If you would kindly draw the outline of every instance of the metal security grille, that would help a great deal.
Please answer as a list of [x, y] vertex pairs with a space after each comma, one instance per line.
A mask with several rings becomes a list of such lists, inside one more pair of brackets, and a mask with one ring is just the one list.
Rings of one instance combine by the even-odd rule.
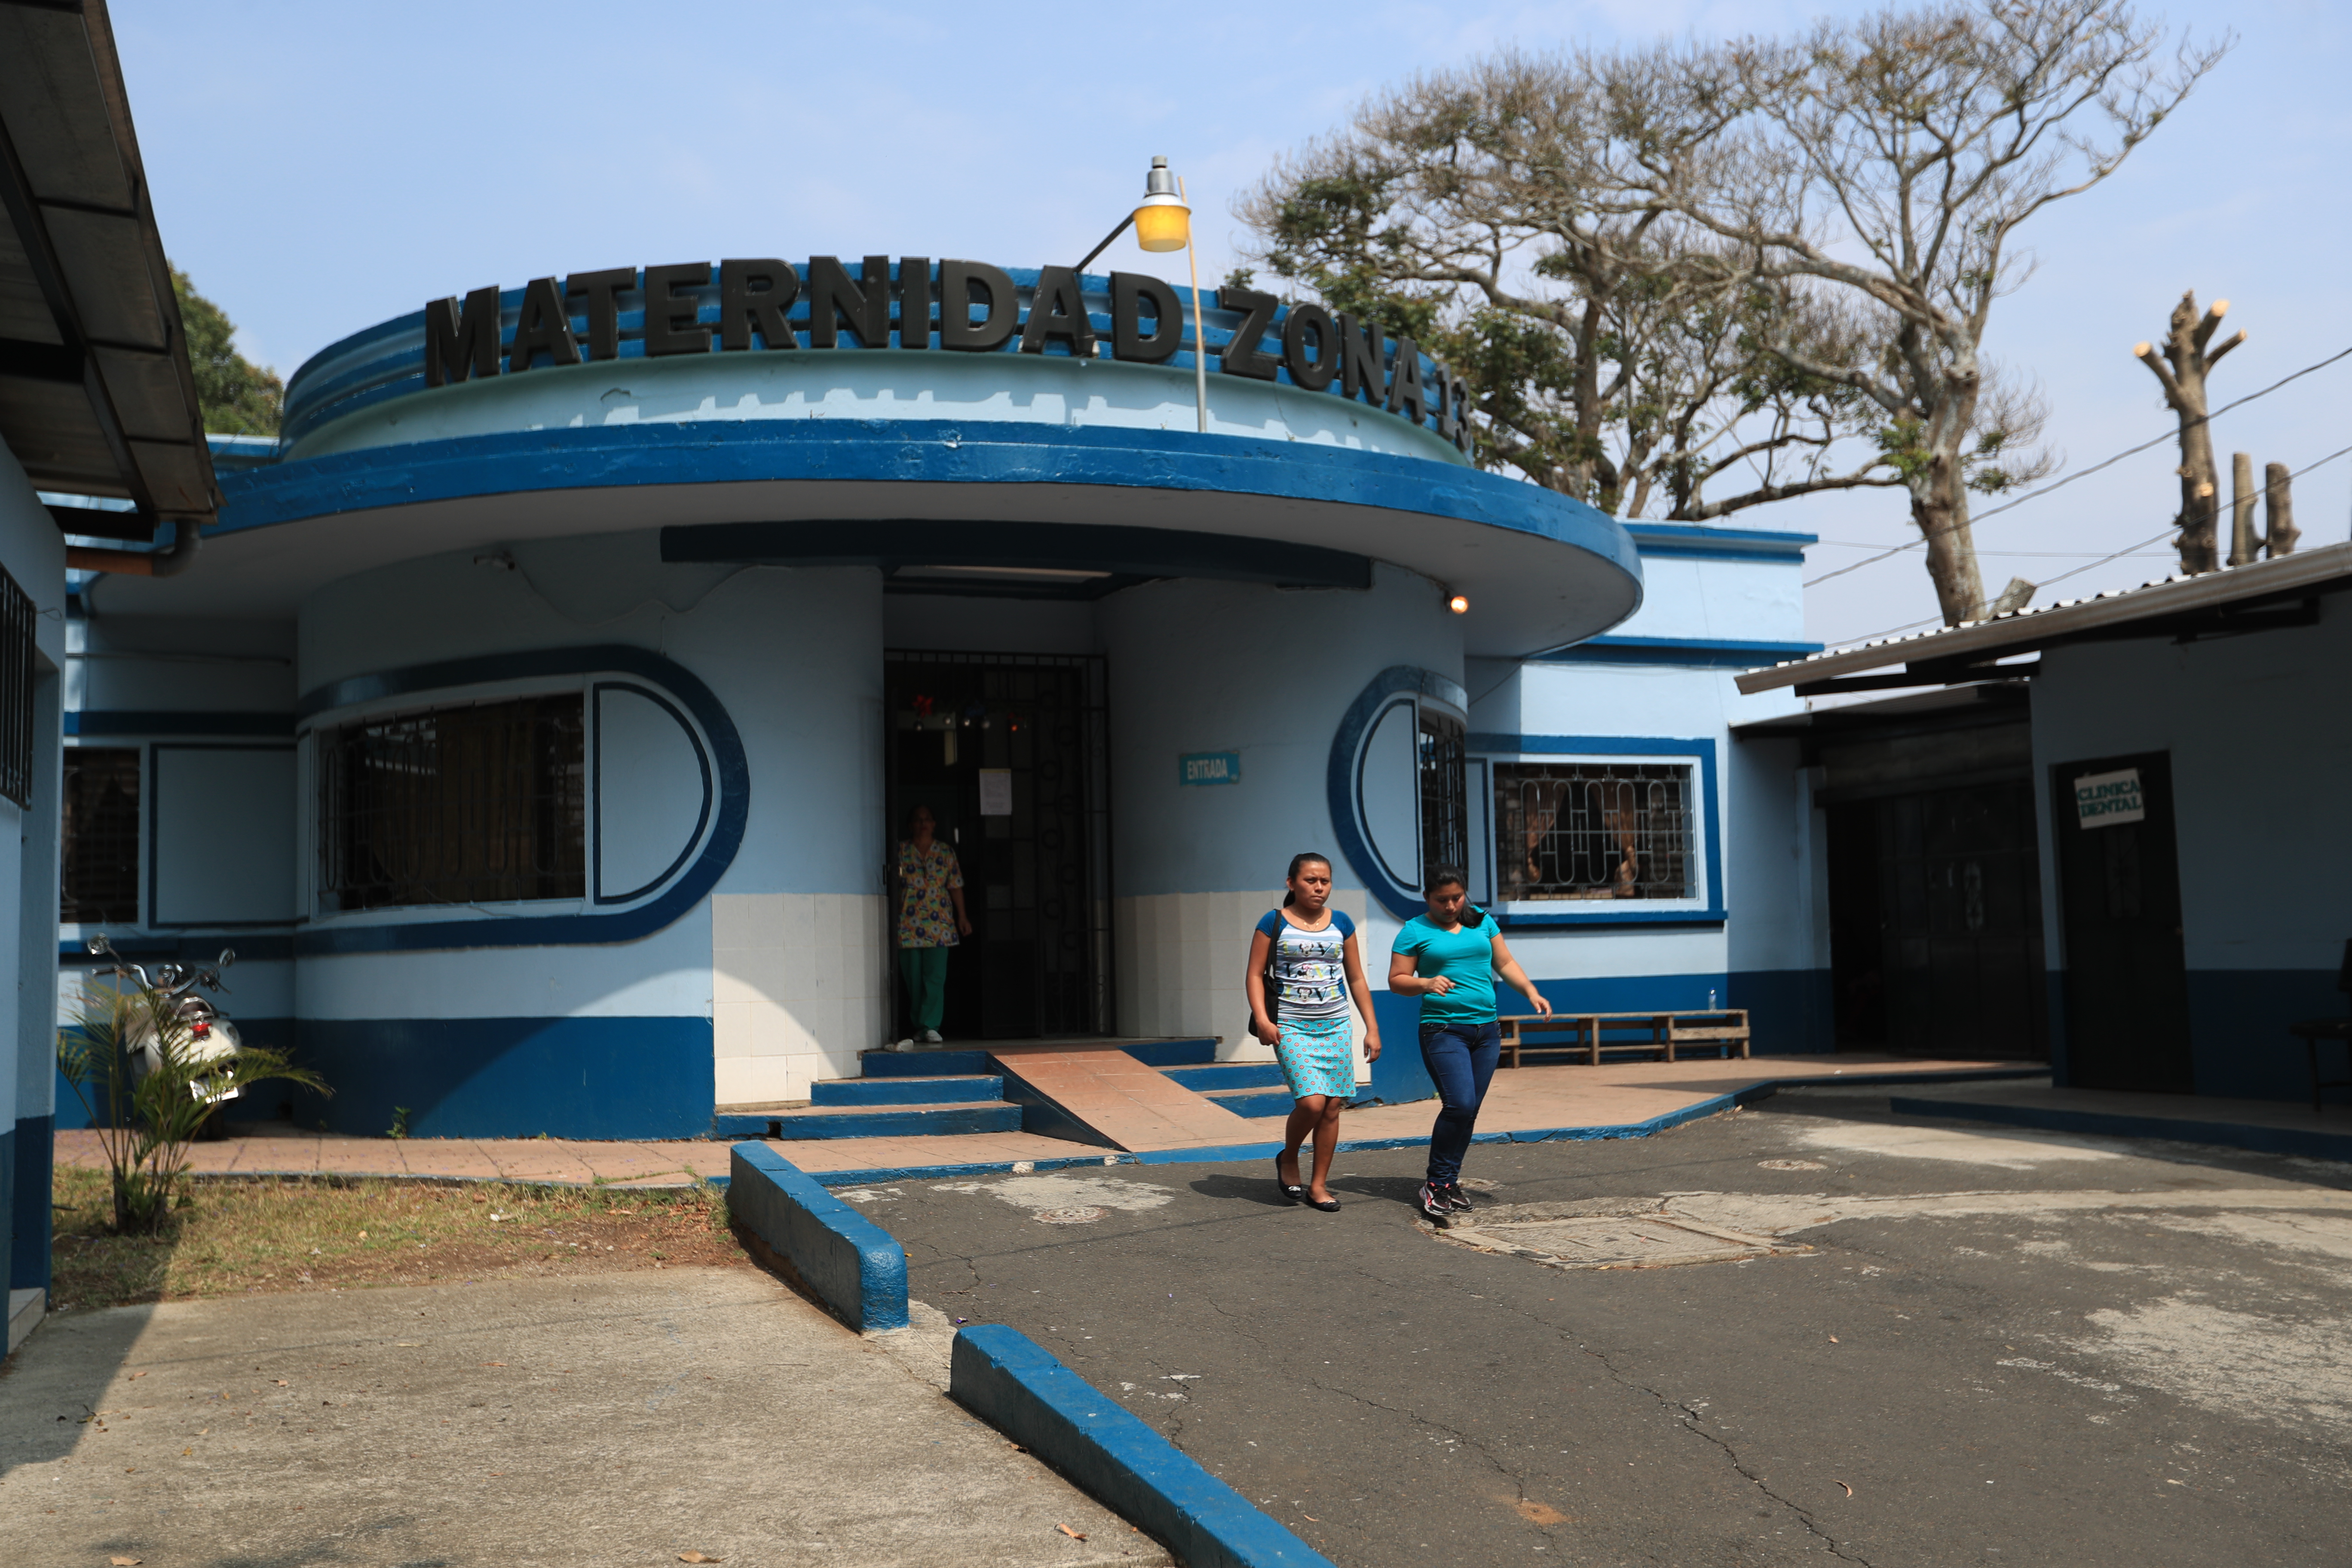
[[1449, 716], [1423, 708], [1418, 713], [1418, 760], [1424, 886], [1441, 870], [1465, 876], [1467, 855], [1467, 813], [1465, 727]]
[[404, 906], [582, 898], [585, 891], [583, 726], [582, 696], [570, 693], [411, 714], [321, 731], [319, 740], [320, 889], [322, 909], [345, 910]]
[[60, 921], [64, 923], [136, 924], [139, 913], [141, 752], [138, 748], [68, 747], [64, 752], [62, 778]]
[[1687, 764], [1572, 763], [1496, 764], [1496, 868], [1500, 896], [1506, 900], [1682, 899], [1695, 897], [1691, 766]]
[[36, 612], [32, 602], [11, 574], [0, 568], [0, 794], [21, 808], [30, 808], [33, 754]]

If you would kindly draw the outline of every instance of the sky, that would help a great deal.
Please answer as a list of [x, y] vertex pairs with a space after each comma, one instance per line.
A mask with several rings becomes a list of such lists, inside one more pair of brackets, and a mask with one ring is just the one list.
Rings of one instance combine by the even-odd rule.
[[[961, 4], [565, 4], [115, 0], [111, 12], [165, 248], [238, 325], [242, 351], [284, 374], [341, 336], [467, 289], [601, 267], [743, 255], [962, 255], [1020, 267], [1082, 256], [1132, 205], [1151, 154], [1167, 153], [1193, 196], [1203, 284], [1225, 275], [1247, 240], [1229, 208], [1280, 153], [1343, 125], [1353, 105], [1384, 86], [1494, 51], [1790, 32], [1855, 5], [1612, 3], [1507, 5], [1316, 1], [998, 11]], [[2258, 0], [2224, 10], [2168, 14], [2206, 38], [2224, 16], [2238, 44], [2184, 106], [2104, 185], [2045, 211], [2021, 232], [2037, 268], [1992, 314], [1986, 351], [2047, 397], [2060, 479], [2173, 428], [2153, 376], [2130, 356], [2187, 289], [2228, 300], [2250, 340], [2213, 373], [2217, 405], [2352, 346], [2352, 208], [2342, 198], [2352, 155], [2352, 6]], [[2037, 605], [2165, 576], [2174, 559], [2160, 539], [2179, 502], [2170, 441], [1981, 523], [1977, 541], [1989, 593], [2015, 574], [2042, 584]], [[1739, 515], [1738, 525], [1816, 533], [1805, 592], [1808, 636], [1832, 646], [1934, 620], [1936, 603], [1916, 548], [1830, 576], [1916, 536], [1899, 490], [1789, 501]], [[2352, 358], [2214, 420], [2215, 450], [2301, 468], [2352, 444]], [[2297, 479], [2294, 501], [2306, 549], [2352, 533], [2352, 455]]]

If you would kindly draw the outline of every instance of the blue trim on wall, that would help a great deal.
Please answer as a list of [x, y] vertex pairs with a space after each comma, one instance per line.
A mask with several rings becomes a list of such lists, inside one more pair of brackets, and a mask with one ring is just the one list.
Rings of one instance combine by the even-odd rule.
[[1372, 846], [1361, 818], [1358, 796], [1359, 757], [1367, 731], [1393, 699], [1402, 694], [1429, 697], [1461, 710], [1467, 716], [1467, 692], [1451, 679], [1416, 667], [1394, 665], [1378, 674], [1343, 715], [1334, 736], [1327, 767], [1327, 801], [1342, 854], [1375, 899], [1400, 919], [1408, 919], [1425, 911], [1425, 900], [1393, 879]]
[[1503, 528], [1581, 550], [1640, 581], [1640, 553], [1622, 525], [1591, 507], [1536, 485], [1419, 458], [1263, 438], [1109, 427], [972, 422], [824, 419], [661, 422], [486, 435], [371, 448], [294, 461], [221, 479], [226, 503], [208, 537], [367, 510], [477, 497], [591, 489], [803, 479], [898, 483], [1060, 485], [1255, 496], [1433, 515]]
[[[2186, 975], [2194, 1089], [2200, 1096], [2310, 1102], [2308, 1057], [2304, 1043], [2287, 1033], [2287, 1025], [2299, 1019], [2346, 1016], [2348, 998], [2337, 989], [2335, 969], [2191, 970]], [[2345, 1046], [2323, 1043], [2319, 1050], [2322, 1078], [2346, 1078]], [[2336, 1108], [2346, 1103], [2346, 1090], [2329, 1090], [2324, 1102]]]
[[[153, 933], [138, 931], [123, 933], [119, 927], [108, 931], [113, 950], [121, 956], [152, 965], [152, 961], [171, 960], [205, 964], [216, 958], [221, 946], [234, 946], [240, 963], [278, 962], [293, 957], [293, 938], [289, 924], [282, 922], [266, 929], [215, 931], [208, 928], [194, 928], [190, 931]], [[90, 953], [81, 942], [59, 941], [58, 957], [61, 967], [100, 968], [106, 963]]]
[[147, 888], [144, 911], [148, 929], [159, 931], [196, 930], [233, 931], [249, 929], [276, 930], [289, 926], [289, 917], [247, 921], [230, 921], [201, 920], [167, 921], [161, 921], [159, 892], [162, 856], [156, 851], [162, 841], [159, 825], [162, 791], [156, 757], [164, 751], [245, 751], [294, 753], [298, 748], [292, 744], [268, 745], [198, 742], [165, 742], [150, 747], [145, 773], [147, 786], [145, 858]]
[[1814, 643], [1756, 642], [1714, 639], [1602, 636], [1538, 656], [1534, 662], [1619, 665], [1662, 665], [1711, 668], [1748, 669], [1821, 652], [1824, 645]]
[[625, 894], [607, 896], [602, 893], [602, 824], [604, 816], [602, 788], [603, 736], [601, 705], [591, 717], [595, 728], [594, 770], [597, 807], [591, 819], [590, 889], [593, 902], [599, 904], [629, 903], [650, 893], [676, 875], [701, 841], [711, 815], [714, 795], [713, 773], [709, 755], [698, 733], [676, 705], [652, 688], [628, 682], [594, 682], [590, 689], [592, 701], [609, 689], [634, 692], [656, 703], [677, 722], [688, 740], [698, 766], [703, 794], [696, 825], [686, 844], [665, 869], [640, 887]]
[[174, 736], [292, 738], [296, 729], [292, 714], [238, 711], [194, 711], [81, 710], [64, 713], [64, 733], [69, 736]]
[[[358, 1135], [380, 1135], [392, 1125], [397, 1106], [409, 1107], [408, 1131], [417, 1137], [534, 1137], [643, 1140], [699, 1138], [709, 1131], [715, 1095], [712, 1025], [708, 1018], [644, 1016], [338, 1020], [304, 1018], [298, 1023], [299, 1054], [335, 1091], [330, 1098], [296, 1094], [298, 1122]], [[268, 1100], [276, 1086], [262, 1086], [256, 1098]]]
[[1717, 748], [1715, 740], [1649, 737], [1528, 735], [1474, 731], [1465, 738], [1466, 752], [1499, 759], [1513, 755], [1696, 756], [1700, 762], [1706, 903], [1703, 908], [1621, 910], [1601, 909], [1589, 912], [1533, 914], [1510, 912], [1497, 904], [1496, 918], [1506, 929], [1609, 925], [1718, 925], [1727, 918], [1723, 888]]
[[50, 1289], [53, 1218], [51, 1205], [54, 1157], [54, 1118], [44, 1116], [19, 1119], [0, 1152], [0, 1166], [13, 1173], [13, 1195], [8, 1207], [9, 1220], [7, 1283], [10, 1289], [37, 1289], [47, 1291]]
[[685, 668], [646, 650], [624, 644], [532, 650], [428, 664], [349, 678], [305, 693], [297, 707], [302, 719], [366, 702], [495, 681], [605, 672], [635, 675], [676, 697], [700, 726], [716, 757], [719, 799], [717, 821], [698, 857], [660, 896], [643, 905], [618, 912], [509, 917], [467, 921], [425, 919], [393, 923], [312, 923], [295, 935], [298, 955], [612, 942], [636, 940], [669, 925], [700, 902], [731, 863], [746, 830], [750, 785], [748, 763], [739, 732], [713, 691]]
[[1770, 561], [1790, 565], [1801, 565], [1805, 547], [1818, 542], [1818, 536], [1808, 533], [1719, 528], [1701, 525], [1633, 521], [1626, 525], [1643, 555], [1668, 558], [1738, 561]]

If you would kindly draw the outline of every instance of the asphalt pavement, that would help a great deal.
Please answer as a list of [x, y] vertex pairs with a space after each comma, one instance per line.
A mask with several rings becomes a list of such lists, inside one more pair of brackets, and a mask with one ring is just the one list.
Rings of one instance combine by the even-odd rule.
[[[2165, 1565], [2341, 1563], [2351, 1550], [2352, 1166], [2168, 1144], [2059, 1136], [1890, 1116], [1884, 1089], [1799, 1092], [1646, 1140], [1475, 1147], [1482, 1248], [1431, 1232], [1409, 1209], [1417, 1151], [1341, 1155], [1334, 1215], [1282, 1202], [1265, 1164], [1148, 1167], [893, 1184], [843, 1193], [907, 1245], [914, 1295], [957, 1319], [1012, 1323], [1044, 1345], [1346, 1568], [1528, 1563], [1738, 1564], [1776, 1563]], [[1735, 1261], [1564, 1268], [1559, 1234], [1580, 1224], [1717, 1237]], [[1493, 1246], [1507, 1231], [1541, 1246]]]

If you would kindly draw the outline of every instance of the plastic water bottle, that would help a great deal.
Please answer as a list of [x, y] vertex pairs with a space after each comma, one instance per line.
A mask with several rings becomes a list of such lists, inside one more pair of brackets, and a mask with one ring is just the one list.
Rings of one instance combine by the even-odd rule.
[[1718, 994], [1717, 988], [1710, 988], [1707, 994], [1707, 1011], [1712, 1012], [1718, 1010]]

